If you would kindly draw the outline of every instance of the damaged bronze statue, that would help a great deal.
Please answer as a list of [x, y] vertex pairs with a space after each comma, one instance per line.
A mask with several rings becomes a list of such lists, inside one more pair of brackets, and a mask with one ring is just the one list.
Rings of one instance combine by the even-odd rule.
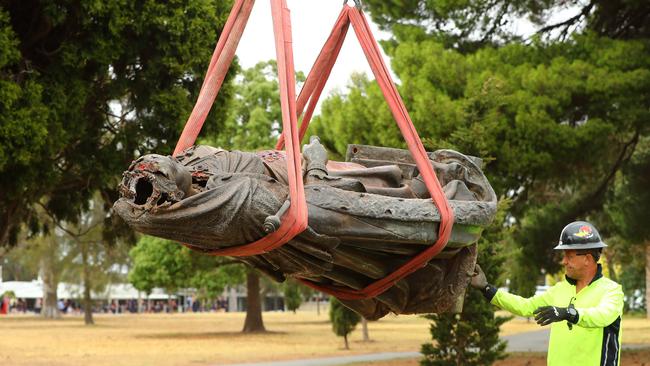
[[[408, 152], [404, 150], [358, 145], [350, 145], [346, 162], [329, 161], [327, 153], [316, 137], [303, 149], [302, 164], [309, 218], [307, 229], [283, 246], [268, 253], [237, 258], [281, 282], [288, 276], [310, 280], [321, 285], [361, 289], [389, 274], [436, 241], [440, 216]], [[146, 155], [134, 161], [126, 172], [120, 186], [121, 197], [114, 205], [115, 211], [134, 229], [143, 233], [181, 242], [206, 251], [250, 243], [277, 229], [283, 212], [288, 206], [287, 168], [284, 153], [280, 151], [245, 152], [224, 150], [206, 146], [193, 146], [177, 156]], [[342, 300], [345, 304], [368, 319], [379, 319], [391, 311], [398, 314], [435, 313], [458, 310], [475, 265], [477, 252], [476, 244], [483, 228], [490, 223], [496, 212], [496, 195], [480, 168], [481, 160], [450, 150], [439, 150], [428, 154], [454, 214], [455, 222], [450, 240], [444, 250], [423, 267], [399, 281], [388, 290], [374, 298], [361, 300]]]

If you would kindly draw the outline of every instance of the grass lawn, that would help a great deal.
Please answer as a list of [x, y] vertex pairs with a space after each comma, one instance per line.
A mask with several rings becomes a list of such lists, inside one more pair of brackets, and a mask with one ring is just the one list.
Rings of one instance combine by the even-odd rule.
[[[59, 321], [50, 321], [31, 316], [12, 315], [0, 317], [0, 365], [104, 365], [108, 366], [129, 365], [214, 365], [231, 363], [325, 357], [382, 352], [419, 351], [420, 345], [430, 339], [428, 320], [415, 316], [389, 316], [377, 322], [368, 323], [372, 342], [362, 343], [360, 329], [351, 334], [351, 351], [342, 350], [342, 339], [335, 337], [331, 331], [326, 312], [317, 317], [316, 312], [280, 313], [263, 313], [268, 334], [241, 334], [245, 313], [158, 314], [134, 315], [95, 315], [96, 325], [87, 327], [80, 316], [67, 317]], [[643, 319], [624, 319], [624, 342], [629, 343], [650, 343], [650, 321]], [[535, 324], [524, 319], [514, 319], [504, 326], [503, 335], [538, 329]], [[405, 360], [403, 365], [418, 365], [416, 360]], [[398, 365], [397, 361], [392, 361], [391, 365]]]
[[342, 350], [343, 341], [332, 333], [326, 312], [317, 317], [316, 312], [280, 313], [264, 313], [265, 327], [270, 332], [263, 334], [241, 334], [245, 313], [156, 314], [136, 315], [101, 315], [95, 317], [96, 326], [84, 326], [82, 317], [66, 317], [60, 321], [48, 321], [28, 316], [0, 317], [0, 365], [209, 365], [253, 361], [277, 360], [394, 351], [415, 351], [428, 337], [428, 323], [426, 319], [414, 316], [387, 317], [378, 322], [369, 323], [369, 330], [373, 342], [362, 344], [360, 331], [355, 331], [351, 336], [351, 351]]

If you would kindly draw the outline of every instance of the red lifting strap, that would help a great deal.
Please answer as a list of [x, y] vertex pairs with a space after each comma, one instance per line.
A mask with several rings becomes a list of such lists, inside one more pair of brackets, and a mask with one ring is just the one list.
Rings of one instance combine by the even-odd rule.
[[[317, 103], [338, 56], [351, 22], [373, 72], [435, 204], [440, 212], [440, 222], [438, 239], [435, 244], [413, 258], [390, 275], [360, 290], [331, 286], [322, 286], [302, 278], [304, 284], [343, 299], [363, 299], [377, 296], [390, 288], [394, 283], [424, 266], [432, 258], [443, 250], [450, 236], [453, 223], [453, 214], [430, 163], [429, 159], [389, 73], [366, 19], [360, 9], [351, 8], [345, 5], [327, 41], [305, 83], [296, 103], [295, 96], [295, 77], [291, 39], [291, 27], [286, 0], [271, 0], [273, 16], [282, 104], [283, 130], [277, 148], [281, 149], [288, 140], [287, 153], [291, 206], [277, 231], [253, 243], [207, 252], [212, 255], [247, 256], [265, 253], [283, 245], [305, 229], [307, 225], [307, 208], [304, 193], [300, 162], [300, 142], [306, 131]], [[235, 4], [216, 48], [196, 105], [187, 123], [174, 153], [177, 154], [194, 143], [221, 86], [252, 8], [254, 0], [238, 0]], [[301, 114], [303, 119], [298, 134], [297, 118]]]
[[[285, 0], [271, 0], [280, 88], [283, 129], [283, 136], [286, 141], [290, 141], [286, 149], [287, 167], [289, 184], [290, 208], [282, 218], [282, 222], [278, 230], [252, 243], [233, 247], [205, 252], [206, 254], [224, 256], [248, 256], [266, 253], [281, 246], [306, 229], [307, 225], [307, 208], [302, 177], [300, 150], [300, 142], [298, 138], [295, 87], [295, 73], [292, 47], [290, 13]], [[193, 145], [202, 127], [231, 64], [251, 11], [255, 0], [236, 0], [216, 47], [196, 104], [186, 124], [175, 150], [174, 155]], [[190, 245], [186, 246], [197, 249]]]
[[[443, 250], [450, 236], [454, 218], [450, 207], [430, 163], [429, 159], [402, 100], [395, 86], [365, 17], [360, 9], [344, 6], [326, 43], [318, 57], [305, 83], [298, 99], [297, 105], [299, 116], [309, 100], [309, 105], [302, 118], [300, 129], [300, 140], [304, 136], [319, 98], [335, 63], [351, 23], [372, 70], [420, 172], [434, 203], [440, 212], [440, 223], [438, 239], [434, 244], [389, 275], [360, 290], [355, 290], [343, 287], [323, 286], [308, 280], [301, 280], [304, 284], [342, 299], [352, 300], [373, 297], [386, 291], [396, 282], [422, 267]], [[276, 148], [281, 149], [285, 142], [280, 138]]]

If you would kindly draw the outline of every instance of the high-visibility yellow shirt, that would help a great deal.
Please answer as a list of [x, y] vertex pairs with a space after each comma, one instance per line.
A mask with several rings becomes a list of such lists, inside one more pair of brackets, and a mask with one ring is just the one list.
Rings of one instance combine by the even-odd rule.
[[567, 277], [564, 281], [558, 283], [542, 294], [529, 298], [524, 298], [499, 289], [491, 299], [491, 303], [503, 309], [515, 314], [529, 318], [538, 307], [546, 306], [567, 307], [572, 303], [578, 313], [579, 318], [577, 324], [572, 324], [570, 329], [568, 321], [555, 322], [551, 324], [551, 329], [547, 359], [547, 365], [552, 366], [568, 365], [575, 366], [616, 366], [620, 364], [621, 319], [623, 308], [623, 294], [621, 285], [607, 278], [602, 277], [600, 264], [598, 273], [587, 287], [576, 293], [575, 281]]

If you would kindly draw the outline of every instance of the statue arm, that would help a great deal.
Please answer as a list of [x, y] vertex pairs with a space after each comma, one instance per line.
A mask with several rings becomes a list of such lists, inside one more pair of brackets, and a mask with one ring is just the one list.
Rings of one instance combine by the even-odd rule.
[[303, 150], [303, 156], [305, 163], [305, 169], [308, 182], [312, 177], [321, 180], [325, 178], [328, 174], [327, 166], [328, 158], [327, 152], [320, 142], [317, 136], [311, 136], [309, 144], [304, 145]]

